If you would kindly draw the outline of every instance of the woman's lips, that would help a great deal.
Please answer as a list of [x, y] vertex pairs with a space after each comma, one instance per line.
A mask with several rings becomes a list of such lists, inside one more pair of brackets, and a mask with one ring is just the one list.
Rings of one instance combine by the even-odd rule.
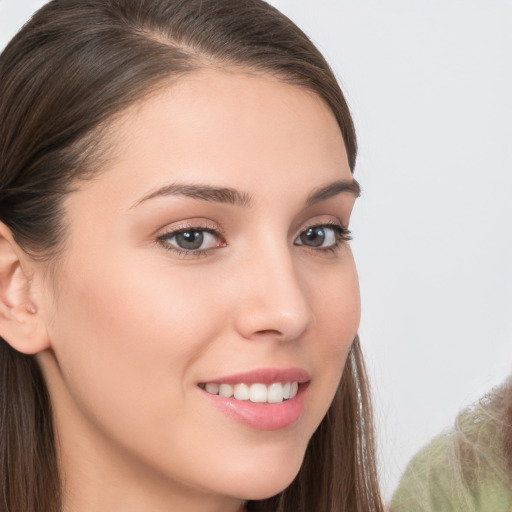
[[287, 369], [260, 369], [253, 371], [210, 380], [199, 385], [213, 405], [232, 418], [250, 427], [260, 430], [278, 430], [286, 427], [298, 420], [302, 412], [309, 383], [309, 375], [305, 370], [297, 368]]
[[272, 368], [260, 368], [248, 372], [240, 373], [204, 381], [204, 383], [225, 383], [235, 385], [233, 384], [243, 383], [250, 384], [257, 383], [270, 384], [276, 382], [291, 382], [295, 381], [299, 383], [303, 383], [309, 381], [310, 379], [309, 373], [305, 370], [300, 368], [288, 368], [284, 369]]

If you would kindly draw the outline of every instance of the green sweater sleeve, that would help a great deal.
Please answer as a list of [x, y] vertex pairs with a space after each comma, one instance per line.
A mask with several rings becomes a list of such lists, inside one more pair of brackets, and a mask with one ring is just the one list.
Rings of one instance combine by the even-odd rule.
[[454, 430], [437, 437], [411, 460], [392, 499], [390, 507], [391, 512], [512, 512], [512, 497], [511, 488], [501, 452], [499, 431], [492, 419], [473, 413], [459, 416]]
[[390, 512], [476, 512], [472, 497], [462, 480], [462, 476], [449, 458], [450, 450], [450, 438], [446, 436], [440, 436], [432, 441], [430, 445], [416, 455], [409, 464], [392, 499]]

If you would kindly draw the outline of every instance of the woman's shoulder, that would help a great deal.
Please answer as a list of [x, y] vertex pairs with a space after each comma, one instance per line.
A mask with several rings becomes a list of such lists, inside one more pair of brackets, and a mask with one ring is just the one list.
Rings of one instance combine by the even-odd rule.
[[436, 437], [411, 460], [392, 499], [391, 508], [393, 512], [508, 512], [512, 511], [512, 493], [509, 489], [510, 483], [503, 454], [502, 435], [503, 388], [498, 388], [474, 405], [459, 414], [453, 427]]

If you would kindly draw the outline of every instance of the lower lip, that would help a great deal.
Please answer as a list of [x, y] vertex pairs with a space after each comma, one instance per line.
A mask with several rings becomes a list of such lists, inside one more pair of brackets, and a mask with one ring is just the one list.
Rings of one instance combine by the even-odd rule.
[[241, 423], [254, 429], [265, 431], [269, 431], [283, 429], [290, 426], [296, 422], [300, 417], [304, 408], [306, 394], [309, 383], [300, 384], [297, 394], [294, 398], [278, 403], [254, 403], [248, 400], [244, 401], [223, 397], [204, 392], [214, 405], [228, 416]]

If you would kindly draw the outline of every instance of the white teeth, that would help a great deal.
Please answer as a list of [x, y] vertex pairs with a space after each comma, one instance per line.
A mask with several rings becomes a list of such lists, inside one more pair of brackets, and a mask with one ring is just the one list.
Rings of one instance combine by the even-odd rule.
[[283, 399], [288, 399], [290, 398], [290, 394], [291, 384], [292, 383], [288, 382], [283, 385]]
[[214, 394], [218, 394], [219, 392], [219, 384], [215, 383], [208, 383], [210, 384], [206, 384], [205, 388], [208, 393]]
[[250, 389], [248, 385], [241, 383], [243, 384], [238, 384], [234, 386], [234, 398], [238, 400], [249, 400], [250, 396]]
[[233, 397], [237, 400], [245, 401], [249, 400], [255, 403], [279, 403], [295, 397], [298, 391], [299, 386], [298, 382], [291, 382], [281, 383], [277, 382], [269, 385], [258, 383], [250, 385], [243, 383], [233, 385], [222, 383], [208, 383], [204, 385], [204, 389], [210, 394], [219, 395], [225, 398], [229, 398]]
[[297, 382], [293, 382], [292, 384], [291, 382], [290, 395], [290, 399], [294, 398], [296, 395], [298, 391], [298, 384]]
[[267, 401], [267, 394], [268, 396], [267, 387], [263, 384], [254, 384], [250, 385], [249, 398], [251, 402], [259, 403], [263, 403]]
[[233, 396], [233, 388], [231, 385], [227, 384], [220, 384], [219, 389], [219, 395], [226, 398], [229, 398]]
[[274, 383], [269, 386], [268, 391], [268, 402], [271, 403], [278, 403], [283, 401], [283, 385], [280, 383]]

